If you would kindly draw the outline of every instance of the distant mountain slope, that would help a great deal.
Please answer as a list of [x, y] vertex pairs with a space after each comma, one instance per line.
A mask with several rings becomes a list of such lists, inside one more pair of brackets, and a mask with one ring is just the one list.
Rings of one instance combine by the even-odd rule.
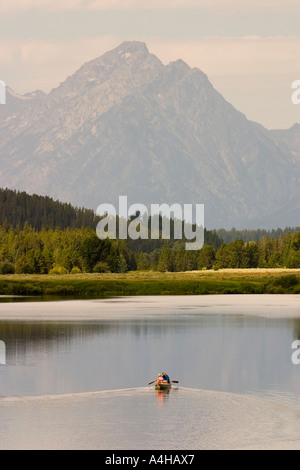
[[299, 225], [299, 151], [300, 125], [295, 125], [290, 130], [269, 131], [259, 124], [250, 121], [219, 94], [199, 69], [191, 68], [180, 60], [164, 66], [157, 57], [149, 53], [145, 44], [137, 42], [125, 42], [115, 49], [84, 65], [57, 88], [47, 95], [41, 92], [20, 96], [8, 89], [7, 105], [0, 107], [0, 186], [14, 188], [51, 196], [78, 206], [95, 209], [100, 203], [107, 202], [117, 205], [119, 195], [128, 195], [130, 203], [205, 203], [205, 223], [208, 228], [255, 228], [260, 227], [269, 228]]

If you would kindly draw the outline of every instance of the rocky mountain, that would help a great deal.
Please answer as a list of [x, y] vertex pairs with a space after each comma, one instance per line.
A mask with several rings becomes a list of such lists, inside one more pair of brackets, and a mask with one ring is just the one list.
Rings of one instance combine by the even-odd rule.
[[24, 95], [19, 95], [7, 88], [7, 105], [0, 105], [0, 186], [45, 195], [95, 210], [100, 203], [112, 203], [117, 207], [119, 195], [127, 195], [130, 204], [138, 202], [148, 205], [155, 203], [205, 204], [205, 224], [207, 228], [272, 228], [299, 225], [299, 194], [300, 124], [295, 124], [291, 129], [269, 131], [259, 124], [248, 120], [216, 91], [204, 73], [196, 68], [191, 68], [181, 60], [165, 65], [140, 42], [125, 42], [115, 49], [84, 65], [57, 88], [48, 94], [38, 91]]

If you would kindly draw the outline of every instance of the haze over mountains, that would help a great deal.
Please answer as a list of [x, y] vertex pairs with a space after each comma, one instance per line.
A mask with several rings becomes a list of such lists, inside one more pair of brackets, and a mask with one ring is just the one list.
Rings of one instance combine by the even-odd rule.
[[118, 207], [118, 195], [127, 195], [130, 204], [139, 202], [148, 205], [155, 203], [205, 204], [205, 227], [210, 228], [272, 228], [299, 225], [299, 193], [300, 123], [287, 130], [268, 130], [259, 124], [248, 120], [216, 91], [205, 74], [196, 68], [191, 68], [181, 60], [165, 65], [140, 42], [125, 42], [115, 49], [84, 65], [57, 88], [46, 94], [39, 91], [20, 96], [7, 88], [7, 105], [0, 105], [0, 186], [45, 195], [83, 207], [94, 209], [101, 203], [110, 203]]

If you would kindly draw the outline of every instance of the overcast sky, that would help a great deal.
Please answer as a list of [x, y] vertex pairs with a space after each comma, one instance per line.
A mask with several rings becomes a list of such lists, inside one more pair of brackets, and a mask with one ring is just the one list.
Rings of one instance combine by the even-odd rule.
[[140, 40], [146, 43], [150, 52], [156, 55], [166, 64], [173, 60], [182, 59], [191, 66], [200, 68], [208, 77], [217, 90], [230, 102], [250, 119], [258, 122], [268, 128], [287, 128], [300, 120], [300, 106], [291, 103], [292, 82], [300, 79], [300, 0], [102, 0], [0, 0], [0, 78], [17, 93], [24, 93], [38, 89], [48, 92], [56, 87], [84, 63], [97, 57], [126, 40]]

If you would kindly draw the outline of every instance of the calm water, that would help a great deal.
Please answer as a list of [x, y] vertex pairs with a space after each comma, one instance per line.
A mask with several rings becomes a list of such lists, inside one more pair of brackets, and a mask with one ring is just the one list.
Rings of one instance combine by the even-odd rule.
[[[300, 366], [293, 365], [291, 343], [300, 336], [300, 318], [296, 316], [276, 317], [261, 315], [251, 313], [251, 301], [246, 315], [244, 304], [240, 315], [235, 299], [232, 295], [233, 313], [218, 306], [212, 312], [209, 305], [178, 307], [176, 297], [163, 307], [153, 299], [136, 305], [133, 315], [127, 305], [126, 317], [103, 315], [89, 320], [75, 319], [66, 321], [62, 319], [64, 309], [75, 309], [72, 303], [60, 303], [61, 315], [59, 321], [10, 319], [0, 320], [0, 339], [6, 344], [6, 365], [0, 365], [0, 448], [161, 448], [220, 448], [256, 445], [286, 439], [293, 442], [300, 434]], [[148, 384], [164, 368], [172, 379], [180, 382], [167, 394], [156, 393]], [[162, 412], [169, 419], [167, 426], [171, 432], [159, 437], [153, 429]], [[122, 302], [112, 304], [101, 302], [101, 309], [124, 312]], [[80, 421], [80, 432], [75, 439], [72, 431]], [[35, 312], [43, 308], [43, 304], [35, 304]], [[34, 432], [45, 424], [44, 433]], [[21, 304], [15, 304], [17, 319]], [[265, 432], [257, 434], [258, 424]], [[183, 422], [179, 432], [177, 427], [178, 421]], [[149, 304], [155, 313], [149, 315]], [[255, 416], [249, 416], [250, 408]], [[26, 428], [30, 425], [31, 435]]]

